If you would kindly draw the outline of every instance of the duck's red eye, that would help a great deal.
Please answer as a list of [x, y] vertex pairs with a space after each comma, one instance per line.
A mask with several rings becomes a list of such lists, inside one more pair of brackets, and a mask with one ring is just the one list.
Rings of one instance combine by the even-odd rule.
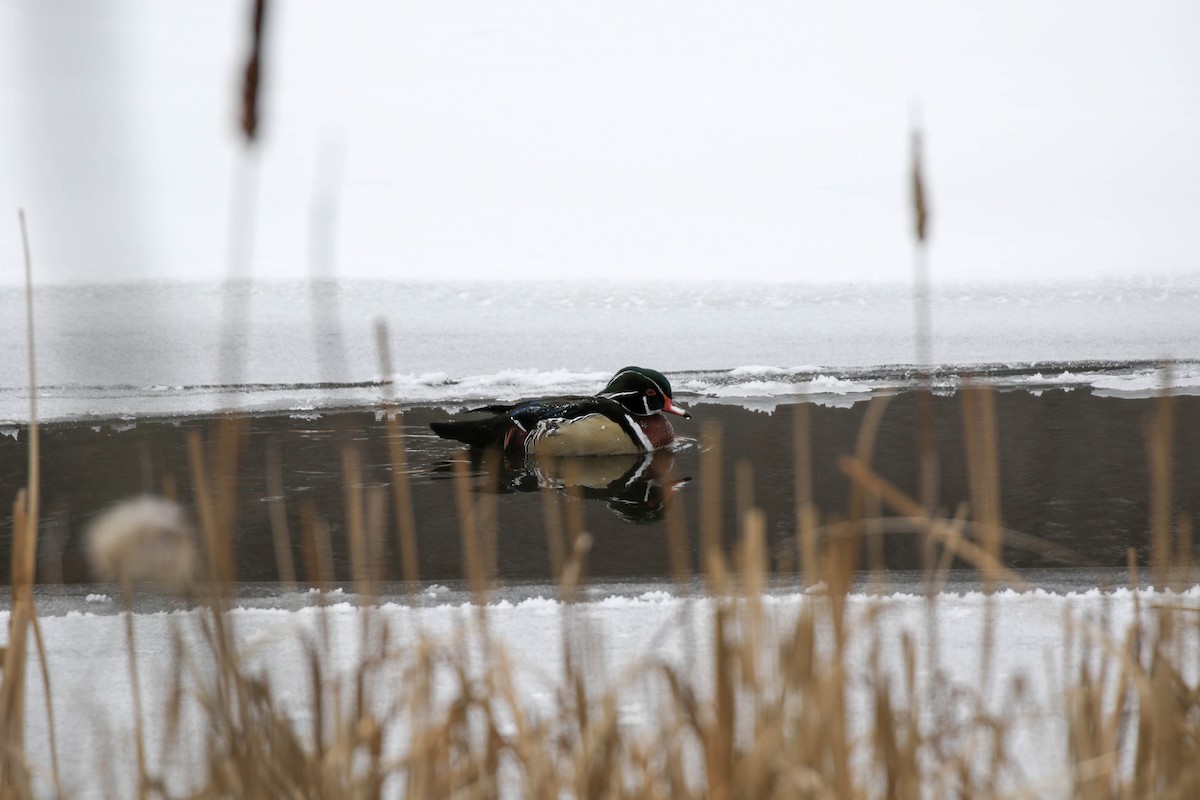
[[655, 396], [657, 393], [655, 389], [653, 388], [648, 388], [646, 391], [646, 395], [649, 396]]

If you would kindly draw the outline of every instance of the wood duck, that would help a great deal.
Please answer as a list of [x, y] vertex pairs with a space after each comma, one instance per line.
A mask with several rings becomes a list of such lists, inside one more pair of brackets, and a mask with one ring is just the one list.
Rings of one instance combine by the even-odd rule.
[[631, 366], [619, 370], [599, 394], [592, 396], [560, 396], [486, 406], [473, 411], [485, 411], [494, 415], [488, 418], [430, 423], [432, 430], [440, 437], [459, 441], [474, 447], [522, 451], [528, 455], [570, 456], [589, 455], [614, 455], [653, 451], [670, 444], [674, 438], [674, 431], [665, 413], [690, 418], [690, 413], [673, 402], [671, 385], [665, 376], [651, 369]]

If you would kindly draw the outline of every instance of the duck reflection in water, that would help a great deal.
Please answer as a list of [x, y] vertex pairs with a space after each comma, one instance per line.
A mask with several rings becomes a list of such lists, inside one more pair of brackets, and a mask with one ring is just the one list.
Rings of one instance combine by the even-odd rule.
[[[544, 491], [568, 491], [588, 499], [604, 501], [610, 510], [625, 522], [636, 524], [656, 523], [663, 519], [674, 494], [692, 479], [688, 476], [676, 476], [674, 468], [674, 453], [669, 449], [625, 455], [567, 457], [538, 457], [494, 450], [471, 449], [463, 453], [469, 460], [471, 474], [475, 477], [475, 490], [505, 494]], [[434, 473], [447, 478], [453, 474], [453, 462], [444, 462], [434, 467]]]

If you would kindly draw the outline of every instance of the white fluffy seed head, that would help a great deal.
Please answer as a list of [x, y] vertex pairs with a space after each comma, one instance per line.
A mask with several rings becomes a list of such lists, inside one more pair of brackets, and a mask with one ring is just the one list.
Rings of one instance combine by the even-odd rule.
[[155, 582], [173, 590], [183, 589], [193, 579], [197, 558], [195, 530], [183, 509], [174, 501], [154, 496], [141, 496], [118, 503], [93, 520], [87, 533], [87, 555], [93, 577], [104, 582]]

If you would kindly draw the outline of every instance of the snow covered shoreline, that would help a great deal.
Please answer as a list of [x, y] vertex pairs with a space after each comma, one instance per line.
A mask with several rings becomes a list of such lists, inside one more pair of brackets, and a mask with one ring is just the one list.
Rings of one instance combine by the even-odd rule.
[[[238, 608], [225, 613], [246, 670], [267, 680], [282, 710], [300, 729], [313, 724], [307, 643], [320, 642], [327, 680], [343, 686], [370, 654], [384, 651], [399, 664], [413, 658], [422, 641], [469, 641], [464, 657], [471, 670], [489, 669], [476, 626], [486, 626], [488, 647], [502, 647], [511, 660], [518, 700], [534, 714], [552, 714], [560, 700], [566, 646], [582, 647], [582, 667], [592, 697], [616, 690], [622, 728], [634, 733], [655, 728], [665, 689], [653, 680], [648, 664], [669, 664], [688, 677], [701, 697], [711, 694], [714, 617], [720, 602], [712, 598], [679, 598], [666, 591], [649, 591], [633, 597], [612, 597], [570, 606], [540, 597], [475, 606], [468, 603], [419, 608], [390, 603], [365, 611], [346, 601], [296, 610]], [[1200, 587], [1177, 593], [1125, 589], [1058, 594], [1043, 591], [949, 594], [931, 600], [912, 594], [847, 596], [847, 699], [850, 725], [870, 729], [871, 663], [890, 681], [903, 681], [906, 648], [916, 654], [916, 693], [932, 711], [953, 713], [963, 696], [979, 696], [991, 714], [1014, 714], [1006, 745], [1023, 770], [1019, 785], [1047, 788], [1043, 796], [1062, 796], [1069, 753], [1063, 705], [1065, 690], [1101, 649], [1093, 635], [1123, 643], [1134, 621], [1152, 625], [1154, 606], [1200, 608]], [[132, 712], [123, 616], [75, 613], [42, 618], [59, 738], [66, 787], [75, 796], [104, 796], [109, 791], [95, 782], [95, 766], [107, 757], [116, 786], [130, 788]], [[211, 671], [211, 652], [202, 630], [203, 610], [134, 615], [134, 634], [153, 766], [182, 786], [196, 780], [198, 766], [185, 756], [197, 752], [205, 729], [200, 707], [185, 702], [180, 742], [159, 762], [165, 724], [161, 714], [179, 680], [200, 686]], [[788, 638], [799, 614], [816, 609], [818, 658], [833, 658], [824, 596], [795, 594], [761, 597], [763, 628], [755, 647], [765, 657]], [[49, 764], [42, 687], [32, 655], [27, 692], [27, 743], [33, 763]], [[1193, 625], [1178, 633], [1178, 664], [1190, 685], [1197, 680], [1198, 627]], [[385, 680], [373, 684], [374, 700], [382, 709], [404, 689]], [[402, 721], [385, 731], [385, 751], [398, 752], [408, 737]], [[432, 690], [446, 702], [453, 694], [455, 682], [443, 674]], [[389, 644], [380, 648], [385, 626]]]

